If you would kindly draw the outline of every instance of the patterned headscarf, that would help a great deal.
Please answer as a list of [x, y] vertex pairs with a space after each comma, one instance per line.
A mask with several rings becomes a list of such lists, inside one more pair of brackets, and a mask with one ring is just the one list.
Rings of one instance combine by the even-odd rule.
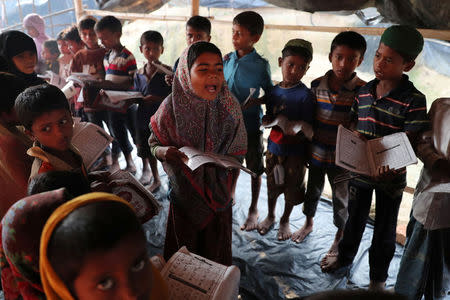
[[[178, 147], [189, 146], [205, 152], [209, 152], [240, 157], [246, 153], [247, 147], [247, 138], [240, 105], [230, 92], [225, 80], [216, 99], [210, 101], [199, 98], [196, 94], [192, 86], [187, 59], [189, 47], [181, 55], [172, 87], [172, 94], [165, 99], [151, 119], [150, 126], [160, 145]], [[172, 189], [171, 200], [188, 214], [192, 212], [192, 222], [202, 228], [215, 211], [226, 209], [231, 203], [230, 195], [232, 176], [226, 169], [212, 166], [202, 166], [192, 173], [186, 166], [181, 170], [165, 162], [163, 165], [170, 178]]]
[[65, 188], [53, 191], [47, 192], [27, 197], [15, 203], [8, 211], [4, 217], [1, 224], [0, 263], [2, 285], [5, 298], [10, 300], [23, 299], [28, 300], [45, 299], [44, 291], [41, 282], [39, 271], [39, 248], [41, 233], [46, 221], [56, 208], [68, 200], [68, 196], [65, 193]]

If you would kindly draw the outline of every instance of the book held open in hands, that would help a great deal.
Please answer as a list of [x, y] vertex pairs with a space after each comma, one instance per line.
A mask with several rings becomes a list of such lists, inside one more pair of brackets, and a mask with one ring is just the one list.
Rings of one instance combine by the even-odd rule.
[[280, 114], [276, 118], [269, 122], [263, 122], [261, 127], [266, 128], [271, 128], [276, 126], [280, 127], [284, 134], [289, 135], [295, 135], [302, 131], [306, 138], [311, 141], [313, 136], [313, 130], [311, 125], [306, 122], [302, 121], [291, 121], [285, 116]]
[[373, 177], [377, 175], [378, 167], [385, 166], [395, 170], [417, 163], [417, 158], [406, 134], [403, 132], [396, 133], [379, 138], [367, 140], [359, 136], [355, 133], [339, 124], [337, 138], [335, 164], [343, 168], [359, 174]]
[[185, 163], [193, 172], [199, 167], [205, 164], [214, 164], [221, 167], [228, 169], [240, 169], [246, 172], [253, 177], [257, 175], [247, 168], [246, 168], [237, 160], [229, 156], [208, 152], [203, 152], [192, 147], [185, 146], [178, 150], [182, 152], [189, 158]]
[[102, 90], [105, 95], [109, 100], [112, 104], [117, 104], [121, 101], [132, 99], [139, 99], [144, 97], [142, 93], [137, 91], [124, 91], [106, 90]]

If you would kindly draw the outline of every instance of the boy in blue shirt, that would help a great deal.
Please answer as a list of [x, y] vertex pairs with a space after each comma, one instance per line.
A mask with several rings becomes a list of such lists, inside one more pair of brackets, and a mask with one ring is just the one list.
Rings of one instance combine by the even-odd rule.
[[[138, 70], [134, 77], [134, 89], [141, 92], [145, 97], [138, 104], [136, 123], [137, 155], [141, 158], [143, 163], [142, 176], [139, 181], [145, 185], [149, 184], [153, 176], [153, 182], [149, 189], [152, 192], [158, 188], [161, 184], [157, 167], [157, 160], [151, 153], [148, 141], [150, 135], [149, 124], [151, 116], [156, 112], [160, 104], [171, 92], [171, 88], [165, 81], [165, 76], [163, 72], [158, 70], [152, 63], [154, 62], [160, 64], [159, 59], [164, 50], [163, 43], [163, 37], [159, 32], [149, 30], [142, 34], [140, 40], [140, 49], [147, 61], [143, 67]], [[150, 168], [152, 176], [150, 175]]]
[[[303, 133], [284, 132], [277, 125], [271, 131], [268, 141], [268, 147], [266, 155], [266, 165], [268, 200], [268, 215], [265, 220], [258, 224], [258, 230], [260, 234], [266, 234], [274, 222], [275, 218], [275, 207], [278, 196], [283, 192], [285, 197], [285, 209], [280, 221], [280, 225], [278, 233], [278, 240], [285, 240], [291, 238], [291, 233], [289, 225], [289, 217], [294, 206], [303, 202], [305, 195], [305, 187], [304, 178], [308, 157], [307, 150], [308, 142]], [[313, 52], [311, 43], [302, 39], [291, 39], [282, 50], [282, 55], [279, 59], [279, 65], [282, 69], [283, 80], [271, 90], [266, 98], [267, 115], [263, 118], [270, 120], [280, 116], [286, 117], [290, 124], [300, 121], [308, 122], [312, 127], [314, 118], [315, 98], [311, 91], [300, 81], [308, 69], [311, 61]], [[284, 179], [278, 180], [276, 175], [281, 175]]]
[[[417, 90], [404, 73], [412, 69], [415, 64], [415, 59], [422, 49], [424, 42], [422, 35], [413, 27], [402, 25], [394, 25], [385, 30], [381, 38], [379, 46], [375, 54], [373, 66], [376, 78], [360, 88], [351, 111], [354, 127], [358, 133], [367, 139], [377, 138], [398, 132], [405, 132], [414, 148], [420, 132], [427, 129], [429, 122], [426, 112], [426, 103], [425, 96]], [[376, 194], [376, 215], [372, 242], [369, 252], [370, 280], [369, 289], [374, 290], [384, 289], [390, 263], [395, 251], [396, 227], [399, 208], [406, 183], [406, 168], [395, 170], [385, 166], [378, 166], [378, 176], [372, 177], [361, 176], [349, 181], [349, 201], [348, 208], [349, 216], [344, 231], [343, 237], [339, 244], [337, 256], [326, 256], [321, 262], [322, 271], [329, 272], [351, 264], [358, 250], [368, 217], [374, 189]]]
[[[264, 27], [264, 20], [260, 15], [252, 11], [246, 11], [237, 15], [233, 21], [233, 27], [232, 40], [235, 51], [228, 54], [224, 57], [224, 75], [230, 90], [240, 103], [243, 103], [249, 95], [251, 88], [257, 89], [252, 97], [258, 98], [261, 87], [264, 90], [265, 94], [269, 93], [272, 87], [270, 68], [268, 61], [260, 56], [253, 47], [259, 40], [262, 34]], [[248, 218], [240, 229], [250, 231], [256, 229], [258, 224], [258, 214], [257, 205], [261, 184], [261, 176], [264, 171], [263, 158], [263, 150], [262, 131], [260, 130], [262, 113], [261, 105], [257, 105], [243, 110], [243, 115], [248, 137], [248, 149], [245, 159], [248, 168], [258, 175], [251, 179], [252, 198]], [[234, 199], [234, 191], [232, 196]]]

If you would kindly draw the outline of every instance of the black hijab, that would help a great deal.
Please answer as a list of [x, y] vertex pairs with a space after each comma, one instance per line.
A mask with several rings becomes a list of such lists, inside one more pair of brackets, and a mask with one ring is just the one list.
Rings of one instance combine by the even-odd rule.
[[20, 31], [12, 30], [0, 34], [0, 71], [3, 71], [15, 74], [17, 76], [22, 79], [26, 82], [27, 86], [30, 86], [45, 83], [42, 79], [38, 78], [36, 73], [34, 72], [31, 74], [26, 74], [18, 70], [13, 61], [12, 58], [17, 55], [23, 52], [27, 51], [31, 51], [37, 54], [36, 46], [32, 38], [26, 34]]

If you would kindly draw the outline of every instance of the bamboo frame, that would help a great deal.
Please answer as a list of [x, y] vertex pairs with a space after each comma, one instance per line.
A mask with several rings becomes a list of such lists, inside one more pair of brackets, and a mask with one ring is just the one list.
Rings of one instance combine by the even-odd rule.
[[191, 16], [195, 16], [199, 15], [200, 4], [200, 0], [190, 0], [192, 1], [191, 4]]

